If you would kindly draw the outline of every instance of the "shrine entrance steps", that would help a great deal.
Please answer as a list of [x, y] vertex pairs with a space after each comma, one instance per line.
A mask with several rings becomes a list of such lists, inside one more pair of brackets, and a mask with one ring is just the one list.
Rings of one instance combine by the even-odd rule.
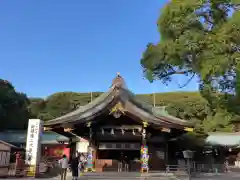
[[147, 179], [150, 180], [178, 180], [178, 178], [172, 174], [170, 173], [160, 172], [148, 173], [130, 172], [103, 172], [101, 173], [84, 173], [80, 178], [80, 179], [93, 180], [101, 179], [102, 180], [132, 180], [136, 179], [143, 180]]

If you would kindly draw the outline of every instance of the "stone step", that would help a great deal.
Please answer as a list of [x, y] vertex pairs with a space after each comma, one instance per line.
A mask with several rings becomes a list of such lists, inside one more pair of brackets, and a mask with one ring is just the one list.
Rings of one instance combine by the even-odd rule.
[[115, 177], [117, 176], [113, 177], [93, 177], [83, 176], [81, 177], [80, 178], [80, 179], [93, 180], [98, 180], [96, 179], [103, 180], [147, 180], [145, 179], [152, 180], [178, 180], [178, 178], [174, 177]]
[[94, 180], [94, 179], [111, 180], [135, 180], [133, 179], [144, 180], [146, 179], [151, 180], [172, 180], [170, 179], [175, 180], [179, 179], [177, 178], [174, 175], [162, 174], [153, 173], [155, 174], [149, 174], [131, 173], [104, 173], [102, 174], [84, 174], [80, 177], [83, 179]]

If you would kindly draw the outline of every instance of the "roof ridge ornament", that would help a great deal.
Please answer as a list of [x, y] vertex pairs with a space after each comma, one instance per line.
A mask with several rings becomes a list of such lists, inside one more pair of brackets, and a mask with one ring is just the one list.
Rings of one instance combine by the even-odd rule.
[[112, 89], [117, 88], [122, 88], [127, 89], [124, 79], [120, 74], [120, 72], [117, 72], [117, 76], [113, 79], [111, 87]]

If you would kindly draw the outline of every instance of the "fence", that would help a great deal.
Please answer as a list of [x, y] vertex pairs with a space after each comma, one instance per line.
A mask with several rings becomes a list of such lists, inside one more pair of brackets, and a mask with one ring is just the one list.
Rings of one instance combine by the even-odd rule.
[[[8, 176], [10, 177], [12, 176], [16, 177], [31, 176], [35, 169], [36, 169], [36, 175], [39, 176], [47, 175], [50, 176], [55, 176], [59, 174], [60, 172], [59, 165], [55, 162], [43, 162], [38, 165], [39, 166], [33, 167], [25, 164], [20, 167], [17, 167], [15, 163], [10, 164], [8, 172]], [[192, 177], [200, 173], [217, 173], [226, 172], [226, 168], [225, 164], [200, 164], [192, 163], [190, 167], [186, 165], [166, 165], [166, 170], [165, 168], [166, 173], [172, 173], [178, 176], [189, 176], [190, 173]], [[116, 168], [112, 169], [109, 169], [109, 171], [116, 171]]]
[[183, 165], [167, 165], [166, 168], [166, 173], [172, 173], [176, 175], [177, 176], [187, 176], [190, 180], [190, 178], [198, 175], [202, 173], [223, 173], [228, 171], [228, 166], [227, 168], [226, 164], [197, 164], [194, 162], [189, 165], [191, 166]]

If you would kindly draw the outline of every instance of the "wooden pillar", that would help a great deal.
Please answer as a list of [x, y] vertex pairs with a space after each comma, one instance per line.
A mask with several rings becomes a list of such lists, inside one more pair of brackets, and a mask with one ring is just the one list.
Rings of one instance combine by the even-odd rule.
[[92, 131], [91, 122], [87, 124], [87, 126], [89, 129], [89, 144], [87, 154], [87, 162], [85, 171], [88, 172], [93, 172], [93, 148], [92, 135]]
[[164, 157], [165, 161], [165, 165], [169, 165], [169, 158], [168, 160], [169, 155], [168, 150], [169, 152], [169, 145], [167, 140], [165, 147], [165, 156], [164, 154], [165, 158]]
[[148, 148], [146, 141], [146, 131], [147, 123], [145, 122], [143, 122], [142, 136], [142, 140], [141, 153], [140, 152], [141, 156], [141, 172], [144, 173], [142, 172], [147, 172], [149, 171], [149, 167], [148, 163], [149, 159]]
[[93, 169], [95, 169], [97, 158], [97, 146], [95, 141], [92, 145], [93, 149]]

